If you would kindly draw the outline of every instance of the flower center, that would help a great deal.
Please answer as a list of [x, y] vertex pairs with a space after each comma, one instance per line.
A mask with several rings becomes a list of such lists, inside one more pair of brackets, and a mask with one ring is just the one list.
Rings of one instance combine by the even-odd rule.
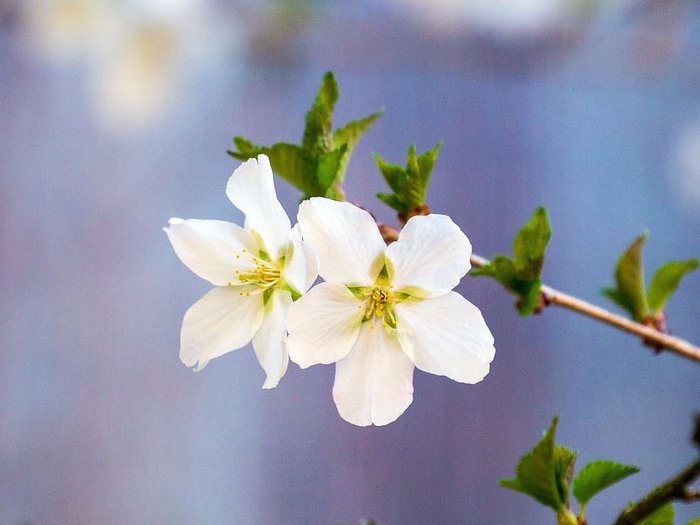
[[[381, 320], [383, 328], [389, 326], [395, 329], [396, 325], [396, 319], [394, 311], [394, 306], [398, 301], [390, 285], [377, 284], [373, 287], [365, 289], [361, 292], [361, 296], [365, 298], [360, 308], [365, 308], [364, 321], [372, 321], [376, 318]], [[370, 328], [374, 327], [373, 323]]]
[[[240, 254], [236, 254], [236, 260], [243, 267], [234, 271], [237, 279], [227, 282], [228, 286], [251, 285], [255, 286], [263, 291], [274, 286], [280, 281], [281, 275], [279, 265], [274, 263], [252, 255], [244, 248]], [[241, 290], [240, 295], [251, 296], [251, 291], [242, 292]]]

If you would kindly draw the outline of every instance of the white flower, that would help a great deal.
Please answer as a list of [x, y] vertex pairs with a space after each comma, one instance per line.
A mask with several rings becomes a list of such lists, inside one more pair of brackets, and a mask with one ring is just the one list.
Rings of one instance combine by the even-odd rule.
[[172, 218], [165, 230], [178, 258], [196, 274], [216, 286], [187, 311], [182, 324], [180, 358], [184, 364], [200, 370], [212, 359], [244, 346], [251, 341], [258, 360], [267, 375], [263, 388], [274, 388], [287, 370], [288, 356], [283, 343], [287, 310], [292, 302], [308, 289], [317, 276], [317, 260], [314, 250], [301, 240], [297, 226], [290, 230], [290, 221], [276, 197], [269, 159], [263, 154], [256, 159], [250, 159], [236, 169], [228, 181], [226, 192], [232, 203], [246, 215], [245, 227], [222, 221]]
[[319, 259], [319, 273], [326, 282], [319, 284], [291, 306], [287, 319], [287, 346], [291, 359], [303, 368], [316, 364], [337, 363], [333, 396], [341, 417], [356, 425], [384, 425], [396, 420], [412, 402], [414, 367], [464, 383], [477, 383], [486, 376], [495, 352], [492, 336], [478, 308], [452, 290], [470, 268], [471, 245], [464, 233], [445, 215], [416, 216], [409, 220], [396, 242], [386, 247], [374, 221], [368, 213], [348, 203], [319, 198], [313, 198], [301, 204], [298, 217], [304, 239], [316, 247]]

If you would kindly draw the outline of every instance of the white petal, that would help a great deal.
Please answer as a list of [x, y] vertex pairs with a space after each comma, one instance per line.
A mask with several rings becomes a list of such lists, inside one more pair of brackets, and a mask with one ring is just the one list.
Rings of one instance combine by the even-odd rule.
[[218, 286], [224, 286], [235, 276], [236, 262], [236, 254], [240, 254], [243, 248], [253, 252], [257, 246], [253, 237], [238, 225], [224, 221], [170, 218], [168, 227], [164, 229], [176, 253], [182, 262], [198, 276]]
[[402, 230], [397, 241], [387, 247], [387, 257], [393, 265], [392, 285], [397, 290], [418, 288], [424, 292], [414, 291], [415, 295], [430, 296], [439, 295], [453, 289], [470, 268], [471, 245], [467, 237], [451, 219], [444, 215], [431, 214], [427, 216], [416, 216], [410, 219]]
[[359, 300], [343, 285], [332, 283], [320, 283], [292, 304], [287, 315], [287, 329], [289, 333], [286, 342], [290, 358], [303, 369], [315, 364], [327, 364], [335, 362], [346, 356], [356, 341], [364, 312]]
[[276, 387], [287, 370], [289, 358], [283, 342], [285, 334], [285, 322], [288, 309], [292, 302], [290, 293], [282, 290], [274, 290], [265, 308], [266, 313], [262, 325], [251, 341], [258, 361], [266, 373], [266, 380], [262, 388], [267, 389]]
[[311, 286], [318, 276], [318, 258], [315, 248], [301, 239], [300, 228], [298, 224], [291, 230], [291, 242], [286, 257], [283, 275], [288, 284], [301, 294], [305, 293]]
[[262, 293], [249, 296], [241, 296], [237, 290], [227, 287], [215, 287], [197, 302], [186, 312], [182, 325], [180, 359], [188, 367], [196, 366], [196, 370], [200, 370], [212, 359], [244, 346], [249, 342], [260, 327], [263, 320], [264, 312]]
[[365, 323], [360, 331], [360, 335], [348, 356], [337, 363], [333, 394], [338, 411], [342, 418], [349, 422], [359, 426], [376, 425], [385, 425], [397, 419], [413, 401], [413, 364], [402, 351], [399, 342], [390, 329], [386, 330], [377, 324], [372, 330], [369, 323]]
[[265, 247], [272, 260], [278, 260], [286, 251], [289, 240], [290, 221], [281, 204], [277, 199], [273, 181], [273, 173], [267, 156], [259, 155], [257, 159], [249, 159], [236, 169], [229, 179], [226, 191], [228, 197], [235, 206], [246, 215], [245, 225], [247, 230], [251, 229], [257, 232], [265, 243]]
[[494, 358], [495, 350], [493, 345], [494, 339], [483, 318], [479, 309], [456, 292], [450, 292], [441, 296], [423, 300], [409, 299], [400, 303], [395, 306], [399, 336], [403, 350], [418, 368], [426, 372], [446, 376], [456, 381], [467, 383], [478, 383], [489, 373], [489, 364]]
[[340, 282], [349, 285], [358, 285], [367, 286], [375, 283], [376, 279], [384, 264], [384, 254], [386, 247], [375, 222], [367, 212], [347, 202], [340, 202], [323, 198], [312, 198], [300, 204], [298, 216], [304, 239], [317, 249], [319, 260], [319, 273], [324, 280], [331, 282]]

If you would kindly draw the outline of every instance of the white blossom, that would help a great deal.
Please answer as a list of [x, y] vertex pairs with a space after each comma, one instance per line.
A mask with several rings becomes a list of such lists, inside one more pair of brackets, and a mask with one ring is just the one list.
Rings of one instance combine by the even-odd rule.
[[478, 308], [452, 290], [470, 268], [471, 243], [449, 217], [442, 215], [417, 216], [410, 219], [395, 242], [387, 248], [370, 214], [348, 203], [321, 198], [313, 198], [301, 204], [298, 217], [304, 239], [316, 247], [319, 259], [319, 273], [324, 280], [291, 306], [287, 318], [287, 346], [291, 359], [303, 368], [316, 364], [337, 363], [333, 396], [341, 417], [356, 425], [385, 425], [397, 419], [412, 402], [414, 367], [464, 383], [477, 383], [486, 376], [495, 352], [492, 336]]
[[316, 256], [312, 248], [302, 241], [297, 227], [290, 229], [290, 221], [276, 196], [269, 159], [263, 154], [256, 159], [250, 159], [237, 168], [229, 179], [226, 192], [230, 200], [246, 216], [244, 228], [226, 221], [171, 218], [165, 230], [176, 253], [183, 263], [200, 277], [216, 286], [186, 312], [182, 325], [180, 357], [185, 365], [201, 370], [210, 360], [244, 346], [251, 341], [258, 360], [267, 375], [263, 388], [274, 388], [287, 370], [288, 356], [283, 343], [287, 310], [294, 300], [307, 290], [317, 276]]

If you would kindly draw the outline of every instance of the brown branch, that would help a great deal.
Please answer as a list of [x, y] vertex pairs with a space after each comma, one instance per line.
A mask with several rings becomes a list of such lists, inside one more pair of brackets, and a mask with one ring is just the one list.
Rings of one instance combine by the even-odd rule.
[[624, 510], [617, 519], [614, 525], [634, 525], [667, 503], [675, 500], [688, 502], [693, 501], [698, 497], [697, 491], [690, 490], [685, 487], [700, 475], [700, 458], [681, 472], [677, 476], [656, 488], [651, 493], [634, 505]]
[[[658, 349], [666, 349], [684, 357], [700, 363], [700, 348], [684, 340], [659, 331], [653, 328], [612, 313], [604, 309], [545, 285], [541, 285], [541, 295], [543, 306], [556, 305], [590, 317], [642, 338], [644, 343]], [[470, 260], [473, 267], [482, 267], [490, 261], [472, 253]]]

